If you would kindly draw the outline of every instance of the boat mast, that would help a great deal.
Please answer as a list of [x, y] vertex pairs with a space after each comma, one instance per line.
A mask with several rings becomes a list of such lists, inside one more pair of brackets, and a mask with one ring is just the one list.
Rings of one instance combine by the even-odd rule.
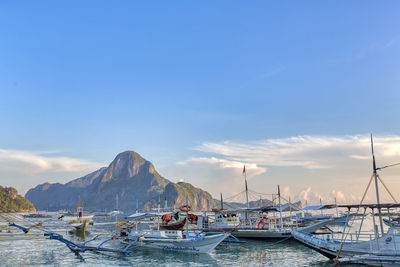
[[322, 206], [322, 199], [320, 197], [320, 203], [321, 209], [320, 210], [322, 216], [323, 214], [322, 209], [323, 211]]
[[335, 202], [336, 213], [336, 217], [338, 217], [338, 210], [337, 201], [336, 197], [334, 198]]
[[384, 234], [382, 216], [381, 211], [379, 194], [378, 181], [376, 164], [375, 160], [374, 151], [372, 133], [371, 136], [371, 145], [373, 161], [373, 166], [374, 178], [376, 190], [377, 205], [379, 206], [377, 208], [378, 210], [379, 219], [380, 223], [381, 232], [382, 236]]
[[161, 202], [160, 197], [161, 199], [161, 194], [159, 191], [158, 202], [158, 212], [160, 212]]
[[187, 193], [186, 202], [186, 236], [185, 234], [186, 238], [189, 238], [189, 232], [188, 227], [189, 223], [188, 218], [189, 207], [188, 200], [188, 195]]
[[283, 228], [282, 215], [281, 200], [280, 190], [280, 186], [278, 184], [278, 199], [279, 203], [280, 217], [280, 226], [281, 230]]
[[118, 210], [118, 194], [116, 194], [116, 210]]
[[220, 193], [221, 201], [221, 210], [223, 210], [223, 200], [222, 193]]
[[[245, 185], [246, 199], [246, 203], [247, 209], [249, 209], [248, 194], [247, 178], [246, 173], [245, 164], [243, 168], [243, 172], [245, 179]], [[248, 210], [246, 210], [245, 213], [246, 224], [248, 224]]]
[[248, 193], [247, 178], [245, 166], [244, 164], [243, 173], [245, 177], [245, 184], [246, 198], [246, 202], [247, 208], [249, 208]]

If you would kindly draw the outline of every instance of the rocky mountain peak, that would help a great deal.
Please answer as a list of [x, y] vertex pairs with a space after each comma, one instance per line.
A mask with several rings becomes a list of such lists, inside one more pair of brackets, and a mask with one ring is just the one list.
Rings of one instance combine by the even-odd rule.
[[189, 195], [189, 200], [192, 206], [196, 210], [205, 210], [210, 209], [213, 205], [213, 201], [211, 195], [206, 192], [187, 183], [182, 183], [176, 184], [161, 176], [155, 169], [153, 164], [134, 151], [124, 151], [116, 156], [109, 166], [98, 170], [79, 178], [73, 180], [65, 184], [42, 184], [28, 191], [26, 197], [33, 202], [36, 207], [40, 209], [58, 210], [59, 209], [69, 209], [75, 207], [79, 200], [84, 201], [87, 208], [95, 210], [114, 209], [116, 196], [118, 196], [119, 202], [119, 209], [134, 211], [137, 201], [140, 208], [144, 210], [150, 210], [158, 205], [158, 198], [160, 194], [166, 195], [169, 205], [174, 202], [177, 205], [182, 205], [186, 203], [186, 195]]
[[148, 170], [152, 164], [146, 160], [139, 154], [133, 151], [125, 151], [118, 154], [115, 158], [110, 164], [107, 169], [107, 171], [102, 181], [105, 182], [112, 178], [110, 177], [117, 178], [123, 177], [128, 178], [132, 177], [136, 175], [144, 168]]

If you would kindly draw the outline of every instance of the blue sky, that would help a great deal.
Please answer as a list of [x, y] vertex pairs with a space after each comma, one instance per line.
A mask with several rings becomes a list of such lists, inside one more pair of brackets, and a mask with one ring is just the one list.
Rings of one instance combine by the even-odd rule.
[[[107, 165], [121, 150], [135, 150], [153, 162], [161, 174], [174, 181], [182, 179], [209, 190], [228, 182], [231, 175], [240, 175], [239, 164], [254, 164], [268, 171], [254, 174], [254, 185], [268, 192], [279, 182], [287, 186], [294, 195], [312, 185], [317, 192], [329, 190], [316, 183], [320, 176], [335, 176], [334, 167], [329, 175], [320, 169], [311, 175], [304, 166], [284, 166], [255, 158], [241, 158], [241, 150], [236, 151], [237, 155], [228, 155], [216, 149], [204, 148], [206, 144], [222, 145], [226, 142], [257, 148], [253, 142], [281, 140], [305, 136], [315, 138], [350, 140], [358, 135], [361, 139], [371, 132], [390, 142], [384, 144], [386, 151], [395, 148], [400, 129], [400, 22], [398, 1], [254, 1], [182, 2], [84, 1], [55, 2], [51, 1], [1, 1], [0, 6], [0, 152], [0, 184], [15, 186], [22, 192], [43, 181], [64, 182], [84, 174], [100, 165]], [[50, 161], [53, 167], [40, 170], [22, 154], [35, 160]], [[211, 167], [193, 159], [215, 159], [221, 168]], [[220, 166], [221, 160], [235, 161], [234, 167]], [[76, 163], [73, 168], [61, 167], [68, 160]], [[225, 194], [236, 192], [238, 188], [226, 186]], [[323, 152], [320, 157], [329, 155], [331, 150]], [[304, 155], [293, 159], [303, 162]], [[270, 178], [273, 173], [280, 179]], [[298, 173], [298, 178], [289, 178]], [[360, 163], [360, 170], [366, 167]]]

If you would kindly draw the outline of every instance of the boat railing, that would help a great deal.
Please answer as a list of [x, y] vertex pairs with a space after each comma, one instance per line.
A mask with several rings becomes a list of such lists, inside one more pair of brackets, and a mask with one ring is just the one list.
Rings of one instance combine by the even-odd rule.
[[[358, 232], [354, 233], [347, 233], [344, 242], [347, 243], [351, 243], [363, 241], [367, 241], [376, 240], [375, 235], [374, 233], [367, 233]], [[344, 238], [343, 233], [332, 233], [330, 234], [329, 234], [331, 239], [336, 240], [342, 242]]]

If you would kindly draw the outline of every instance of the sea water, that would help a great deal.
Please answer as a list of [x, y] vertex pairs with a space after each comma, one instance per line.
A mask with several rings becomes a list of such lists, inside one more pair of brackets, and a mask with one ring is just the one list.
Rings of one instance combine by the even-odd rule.
[[[58, 241], [47, 239], [43, 236], [38, 238], [28, 238], [17, 240], [10, 238], [1, 238], [0, 243], [0, 266], [175, 266], [298, 266], [331, 266], [334, 262], [293, 240], [278, 243], [271, 241], [247, 240], [247, 243], [231, 243], [223, 242], [209, 254], [191, 254], [158, 250], [146, 248], [131, 248], [131, 253], [126, 255], [115, 253], [105, 253], [87, 251], [79, 254], [72, 252], [65, 244]], [[84, 242], [82, 238], [67, 233], [72, 227], [63, 222], [57, 222], [44, 229], [61, 234], [66, 238], [78, 243]], [[109, 236], [112, 230], [104, 226], [93, 226], [88, 229], [92, 233], [85, 237], [87, 240], [98, 234]], [[124, 247], [117, 241], [112, 241], [114, 246], [120, 248]]]

